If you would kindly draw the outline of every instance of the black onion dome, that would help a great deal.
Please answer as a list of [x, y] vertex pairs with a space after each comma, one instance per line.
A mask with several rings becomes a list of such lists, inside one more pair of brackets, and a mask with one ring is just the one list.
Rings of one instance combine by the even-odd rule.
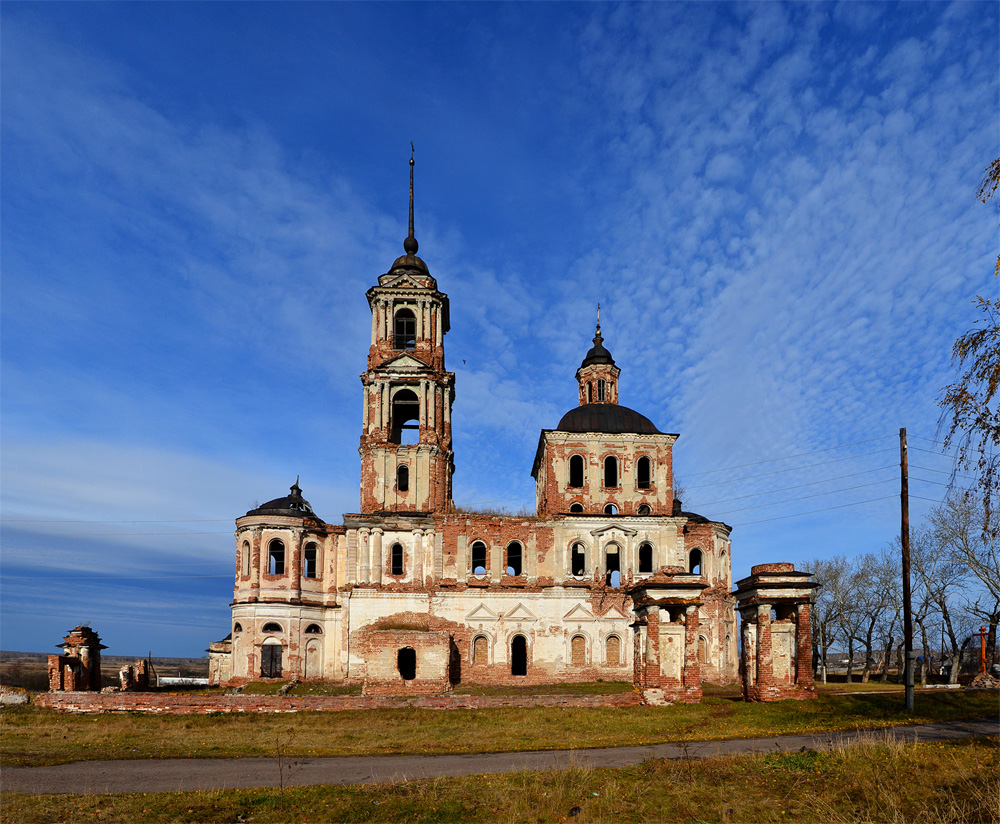
[[607, 403], [581, 405], [572, 409], [564, 415], [557, 426], [555, 431], [572, 432], [596, 432], [610, 434], [630, 433], [647, 434], [661, 434], [650, 420], [638, 412], [622, 405]]
[[424, 274], [429, 274], [428, 268], [423, 260], [415, 255], [411, 254], [407, 254], [396, 259], [390, 268], [389, 273], [393, 273], [411, 271], [415, 271]]
[[313, 518], [318, 520], [309, 503], [302, 496], [297, 477], [295, 484], [290, 488], [290, 494], [284, 497], [268, 501], [257, 508], [247, 512], [247, 516], [258, 516], [269, 515], [273, 516]]
[[593, 340], [593, 346], [587, 353], [581, 365], [581, 368], [594, 364], [607, 364], [614, 365], [614, 361], [609, 351], [604, 347], [599, 325], [596, 334]]

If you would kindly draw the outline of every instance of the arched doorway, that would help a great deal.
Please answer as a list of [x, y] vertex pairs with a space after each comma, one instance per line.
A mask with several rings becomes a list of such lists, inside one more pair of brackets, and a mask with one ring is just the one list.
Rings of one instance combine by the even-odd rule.
[[397, 660], [397, 666], [401, 677], [405, 680], [413, 680], [416, 676], [416, 653], [414, 649], [409, 647], [398, 649]]
[[515, 676], [525, 676], [527, 673], [527, 639], [522, 635], [517, 635], [512, 639], [511, 646], [511, 674]]
[[261, 677], [268, 678], [279, 678], [282, 674], [282, 645], [277, 639], [271, 638], [267, 638], [264, 642], [261, 648]]
[[322, 678], [322, 646], [320, 641], [316, 639], [312, 639], [307, 642], [305, 651], [306, 657], [305, 674], [307, 678]]

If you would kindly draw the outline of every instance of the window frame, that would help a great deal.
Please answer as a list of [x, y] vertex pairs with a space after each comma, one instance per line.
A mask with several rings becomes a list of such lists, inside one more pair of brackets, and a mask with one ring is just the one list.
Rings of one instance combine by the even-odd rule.
[[[402, 306], [393, 312], [393, 331], [392, 340], [393, 350], [402, 352], [415, 350], [417, 338], [417, 315], [409, 306]], [[412, 321], [412, 334], [408, 334], [407, 328], [400, 329], [400, 325]]]

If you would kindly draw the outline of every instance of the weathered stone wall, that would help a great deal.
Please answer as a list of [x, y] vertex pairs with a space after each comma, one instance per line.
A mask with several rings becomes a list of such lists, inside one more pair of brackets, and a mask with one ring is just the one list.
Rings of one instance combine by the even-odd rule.
[[423, 709], [477, 709], [519, 707], [563, 707], [570, 708], [638, 706], [642, 701], [637, 693], [576, 696], [487, 696], [449, 695], [406, 697], [371, 696], [214, 696], [156, 693], [120, 693], [62, 692], [41, 694], [34, 699], [35, 705], [59, 711], [81, 713], [142, 712], [155, 714], [274, 713], [418, 708]]

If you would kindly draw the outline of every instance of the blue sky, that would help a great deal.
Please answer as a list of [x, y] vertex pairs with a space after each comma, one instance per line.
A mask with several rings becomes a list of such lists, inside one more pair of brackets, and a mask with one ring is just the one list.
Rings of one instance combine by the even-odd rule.
[[297, 476], [319, 516], [334, 522], [358, 506], [360, 386], [371, 320], [363, 293], [400, 253], [405, 230], [409, 141], [416, 144], [416, 230], [422, 256], [453, 304], [447, 363], [457, 373], [455, 502], [531, 508], [530, 466], [538, 436], [576, 402], [574, 372], [590, 344], [598, 301], [606, 344], [622, 369], [621, 400], [680, 437], [674, 457], [686, 507], [734, 525], [734, 574], [756, 563], [874, 552], [898, 534], [898, 428], [910, 432], [914, 520], [943, 495], [949, 460], [936, 454], [937, 396], [950, 378], [950, 343], [976, 319], [973, 297], [995, 293], [996, 213], [974, 198], [984, 169], [1000, 153], [997, 3], [691, 4], [4, 3], [0, 7], [0, 135], [2, 559], [0, 647], [47, 651], [77, 622], [92, 622], [115, 654], [197, 655], [226, 632], [234, 566], [233, 519], [258, 502], [282, 495]]

